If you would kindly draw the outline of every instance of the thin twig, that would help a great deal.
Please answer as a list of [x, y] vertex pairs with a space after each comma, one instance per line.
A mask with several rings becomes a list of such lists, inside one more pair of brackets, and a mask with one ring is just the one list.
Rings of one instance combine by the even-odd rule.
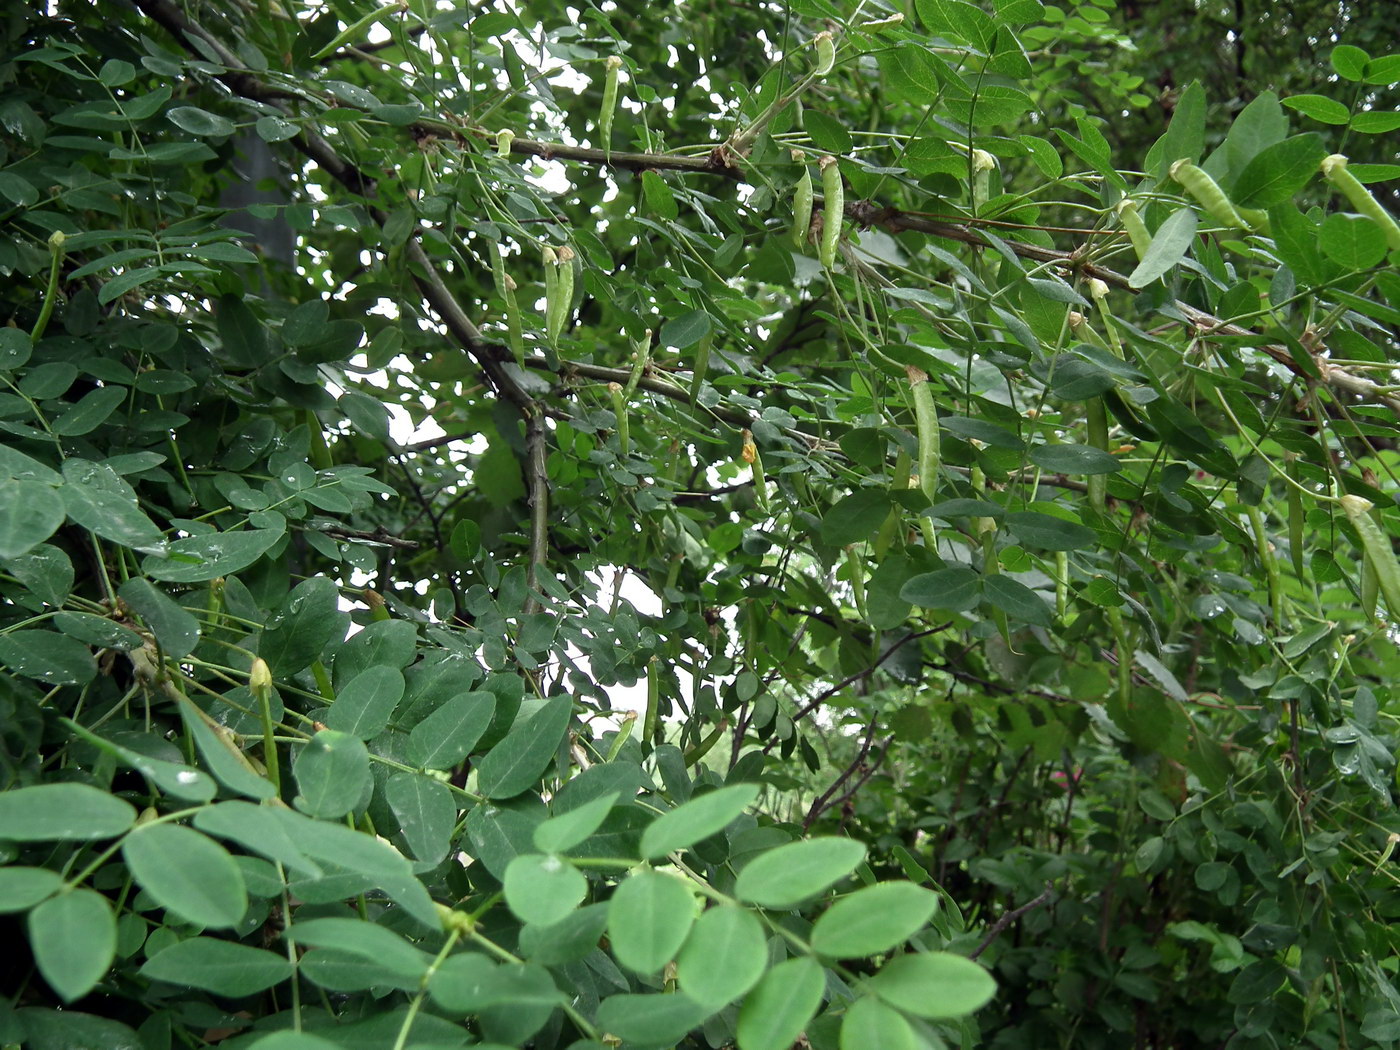
[[808, 830], [818, 817], [830, 806], [832, 797], [835, 793], [853, 774], [861, 765], [869, 752], [879, 720], [878, 711], [871, 719], [860, 747], [854, 759], [831, 784], [812, 804], [803, 822], [804, 831]]
[[1053, 891], [1051, 884], [1046, 882], [1044, 891], [1026, 904], [1002, 915], [990, 928], [982, 941], [975, 950], [970, 953], [969, 958], [976, 959], [1013, 923], [1026, 914], [1046, 904], [1052, 899]]
[[819, 707], [827, 700], [851, 685], [868, 677], [881, 667], [894, 653], [907, 643], [947, 629], [951, 623], [944, 623], [927, 629], [906, 635], [894, 643], [867, 667], [848, 676], [819, 694], [802, 707], [791, 718], [796, 722], [807, 716]]
[[549, 484], [547, 467], [548, 435], [543, 414], [537, 411], [528, 416], [526, 422], [526, 477], [530, 510], [529, 571], [528, 577], [531, 588], [524, 607], [525, 614], [532, 614], [539, 611], [540, 605], [534, 594], [533, 588], [539, 585], [535, 578], [535, 573], [546, 565], [549, 552]]

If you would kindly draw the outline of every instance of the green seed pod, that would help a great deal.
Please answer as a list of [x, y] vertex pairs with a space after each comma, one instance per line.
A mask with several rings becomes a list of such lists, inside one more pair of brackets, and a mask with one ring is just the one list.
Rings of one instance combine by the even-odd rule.
[[1378, 224], [1384, 232], [1390, 250], [1400, 250], [1400, 225], [1357, 178], [1347, 168], [1348, 160], [1344, 155], [1335, 154], [1325, 158], [1320, 165], [1324, 176], [1349, 202], [1358, 212], [1370, 218]]
[[1369, 563], [1374, 571], [1379, 591], [1392, 617], [1400, 616], [1400, 567], [1390, 542], [1370, 513], [1374, 504], [1362, 497], [1349, 494], [1341, 497], [1339, 501], [1350, 522], [1355, 529], [1362, 544], [1365, 561]]
[[936, 501], [938, 474], [941, 464], [941, 438], [936, 407], [928, 382], [927, 373], [913, 366], [905, 366], [915, 412], [919, 449], [918, 472], [920, 488], [931, 504]]
[[550, 340], [556, 342], [563, 329], [572, 309], [575, 280], [573, 261], [576, 253], [566, 245], [558, 249], [558, 292], [559, 302], [557, 324], [557, 330]]
[[1222, 225], [1235, 229], [1246, 230], [1250, 225], [1230, 201], [1223, 190], [1208, 173], [1187, 160], [1179, 160], [1170, 167], [1170, 176], [1184, 187], [1210, 216]]
[[822, 265], [829, 270], [835, 264], [844, 214], [844, 190], [837, 160], [831, 156], [824, 156], [819, 163], [823, 181], [824, 201], [823, 222], [819, 256]]
[[542, 250], [546, 306], [545, 313], [546, 336], [552, 344], [557, 337], [556, 328], [556, 315], [559, 316], [558, 327], [562, 330], [562, 312], [560, 308], [558, 253], [551, 247], [546, 245]]
[[608, 56], [605, 62], [605, 79], [600, 111], [599, 128], [600, 143], [605, 152], [610, 152], [611, 134], [618, 95], [619, 83], [619, 71], [623, 61], [618, 55]]
[[[805, 165], [794, 190], [793, 221], [791, 233], [794, 245], [800, 250], [805, 246], [809, 235], [813, 208], [813, 185], [809, 169]], [[793, 151], [793, 159], [801, 164], [805, 157], [798, 151]]]
[[501, 157], [509, 157], [511, 153], [511, 149], [515, 134], [513, 130], [506, 128], [497, 132], [496, 140], [497, 146], [497, 154]]
[[990, 180], [991, 172], [996, 169], [996, 160], [989, 152], [975, 148], [972, 152], [972, 170], [973, 174], [972, 197], [974, 212], [979, 211], [988, 201], [990, 194]]
[[1116, 205], [1115, 209], [1132, 244], [1137, 257], [1141, 260], [1145, 255], [1151, 241], [1151, 237], [1139, 213], [1136, 202], [1129, 198], [1124, 198]]
[[816, 35], [813, 41], [816, 52], [817, 61], [814, 72], [815, 76], [824, 76], [831, 71], [835, 63], [836, 49], [832, 33], [824, 30]]

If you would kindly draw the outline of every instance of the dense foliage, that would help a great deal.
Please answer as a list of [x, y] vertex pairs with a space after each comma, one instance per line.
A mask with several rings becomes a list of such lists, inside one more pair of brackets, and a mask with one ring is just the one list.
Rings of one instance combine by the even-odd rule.
[[1395, 843], [1396, 661], [1400, 230], [1391, 215], [1400, 55], [1384, 55], [1385, 26], [1304, 4], [1277, 33], [1246, 5], [1198, 5], [1041, 4], [1041, 0], [628, 4], [106, 0], [8, 8], [0, 33], [0, 679], [0, 1044], [58, 1049], [566, 1047], [917, 1048], [1396, 1046], [1400, 1041]]

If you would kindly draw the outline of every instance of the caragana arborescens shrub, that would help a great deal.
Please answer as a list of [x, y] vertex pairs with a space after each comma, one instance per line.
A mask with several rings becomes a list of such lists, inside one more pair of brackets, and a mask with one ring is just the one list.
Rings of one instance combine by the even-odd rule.
[[1369, 150], [1400, 68], [1346, 44], [1331, 59], [1355, 99], [1263, 93], [1223, 125], [1192, 86], [1146, 156], [1124, 156], [1053, 57], [1095, 39], [1094, 20], [1028, 2], [757, 6], [195, 4], [141, 0], [9, 12], [0, 47], [0, 380], [0, 905], [8, 933], [0, 1045], [59, 1047], [732, 1047], [755, 1050], [1000, 1046], [1391, 1045], [1400, 1033], [1390, 901], [1394, 768], [1395, 445], [1396, 227], [1371, 187], [1400, 173]]

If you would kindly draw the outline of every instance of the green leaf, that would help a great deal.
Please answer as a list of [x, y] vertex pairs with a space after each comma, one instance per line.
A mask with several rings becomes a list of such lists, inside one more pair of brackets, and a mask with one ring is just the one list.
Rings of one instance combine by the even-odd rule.
[[1192, 81], [1181, 93], [1173, 110], [1170, 124], [1160, 139], [1149, 149], [1144, 168], [1160, 184], [1166, 184], [1170, 166], [1178, 160], [1184, 159], [1195, 163], [1201, 156], [1205, 139], [1206, 100], [1204, 91], [1199, 81]]
[[518, 952], [529, 960], [547, 966], [559, 966], [582, 959], [596, 950], [606, 930], [608, 903], [597, 903], [584, 906], [573, 911], [561, 921], [547, 926], [527, 924], [521, 929]]
[[1141, 261], [1129, 277], [1129, 285], [1134, 288], [1142, 288], [1171, 271], [1178, 265], [1189, 249], [1194, 239], [1198, 223], [1198, 217], [1195, 208], [1186, 207], [1178, 210], [1160, 226], [1154, 235]]
[[677, 958], [677, 977], [680, 987], [690, 998], [713, 1009], [719, 1009], [748, 992], [762, 977], [768, 965], [768, 952], [763, 926], [751, 912], [734, 906], [722, 905], [706, 910], [694, 924]]
[[556, 854], [526, 854], [514, 858], [507, 868], [503, 882], [506, 901], [512, 912], [524, 922], [548, 925], [561, 921], [582, 902], [587, 893], [587, 880], [573, 865]]
[[929, 890], [906, 882], [886, 882], [867, 887], [839, 900], [818, 918], [812, 930], [811, 943], [814, 951], [833, 958], [850, 958], [874, 955], [900, 945], [925, 925], [937, 909], [939, 896]]
[[1340, 45], [1332, 49], [1329, 59], [1331, 66], [1340, 76], [1349, 81], [1358, 82], [1363, 80], [1370, 57], [1364, 49], [1350, 45]]
[[35, 963], [47, 983], [66, 1002], [77, 1000], [91, 991], [106, 973], [114, 960], [117, 942], [117, 924], [108, 900], [100, 894], [84, 887], [56, 896], [38, 905], [28, 915], [28, 932]]
[[266, 624], [258, 642], [257, 650], [276, 676], [287, 676], [307, 668], [336, 637], [339, 627], [337, 617], [339, 589], [331, 579], [318, 576], [303, 581], [294, 588], [277, 612]]
[[77, 640], [55, 632], [43, 630], [17, 630], [0, 635], [0, 661], [14, 673], [43, 682], [47, 685], [81, 685], [90, 681], [97, 675], [97, 664], [88, 648]]
[[160, 905], [179, 918], [198, 926], [220, 928], [236, 926], [247, 910], [248, 903], [242, 872], [231, 856], [213, 840], [189, 828], [168, 823], [142, 825], [128, 835], [122, 847], [123, 856], [137, 883]]
[[853, 146], [853, 141], [849, 131], [838, 119], [818, 110], [808, 110], [804, 115], [805, 129], [816, 147], [824, 153], [841, 156], [851, 153]]
[[[1400, 128], [1400, 112], [1363, 111], [1353, 115], [1350, 124], [1350, 129], [1362, 134], [1387, 134]], [[1350, 169], [1355, 174], [1355, 167]]]
[[375, 738], [384, 730], [395, 708], [403, 696], [405, 685], [403, 674], [395, 667], [374, 666], [366, 669], [339, 690], [335, 700], [321, 721], [330, 728], [365, 741]]
[[859, 490], [842, 498], [828, 510], [821, 523], [821, 542], [834, 546], [843, 546], [864, 541], [874, 534], [889, 514], [893, 504], [887, 492], [881, 489], [868, 488]]
[[134, 825], [137, 814], [131, 804], [89, 785], [74, 783], [53, 783], [0, 791], [0, 838], [19, 842], [71, 840], [81, 841], [110, 838], [124, 833]]
[[665, 180], [656, 171], [646, 170], [641, 175], [642, 188], [649, 210], [662, 219], [675, 221], [680, 214], [674, 194]]
[[195, 937], [169, 945], [149, 958], [139, 971], [146, 978], [205, 990], [224, 997], [239, 998], [261, 992], [291, 977], [295, 967], [283, 956], [257, 947], [206, 937]]
[[0, 558], [14, 558], [25, 554], [52, 535], [65, 520], [66, 512], [62, 498], [52, 486], [33, 480], [0, 480]]
[[77, 723], [65, 718], [62, 723], [73, 733], [114, 757], [119, 762], [136, 770], [169, 795], [173, 797], [201, 803], [210, 801], [217, 793], [218, 787], [214, 779], [207, 774], [183, 763], [160, 760], [119, 745], [88, 730]]
[[484, 756], [477, 768], [478, 789], [488, 798], [507, 798], [518, 794], [535, 784], [551, 761], [566, 735], [572, 712], [572, 700], [567, 696], [557, 696], [547, 700], [527, 722], [515, 725], [504, 738]]
[[922, 607], [958, 612], [973, 609], [981, 598], [981, 576], [973, 570], [964, 566], [953, 566], [912, 577], [901, 589], [900, 596], [903, 600]]
[[1121, 465], [1116, 458], [1106, 451], [1093, 446], [1078, 444], [1036, 445], [1029, 454], [1030, 461], [1045, 470], [1066, 475], [1097, 475], [1115, 473], [1121, 470]]
[[57, 892], [64, 884], [61, 875], [46, 868], [13, 866], [0, 868], [0, 914], [25, 911]]
[[181, 706], [180, 713], [186, 729], [193, 738], [206, 767], [226, 788], [250, 798], [266, 800], [277, 793], [273, 783], [258, 775], [235, 753], [227, 737], [219, 736], [191, 706]]
[[0, 371], [11, 372], [20, 368], [29, 361], [32, 351], [32, 342], [28, 333], [19, 328], [3, 327], [0, 331]]
[[710, 315], [705, 310], [695, 309], [667, 320], [660, 329], [659, 340], [661, 346], [679, 350], [686, 349], [694, 345], [711, 332], [713, 325]]
[[200, 638], [200, 627], [194, 616], [143, 577], [131, 577], [122, 584], [118, 591], [120, 599], [144, 621], [166, 655], [177, 658], [185, 656], [193, 651]]
[[71, 405], [51, 422], [50, 429], [59, 436], [70, 437], [88, 435], [104, 422], [129, 395], [129, 391], [119, 386], [104, 386], [91, 391]]
[[182, 130], [201, 137], [222, 137], [232, 135], [236, 129], [232, 122], [223, 117], [193, 106], [174, 107], [167, 112], [168, 119]]
[[608, 997], [598, 1006], [597, 1023], [601, 1030], [624, 1041], [628, 1046], [647, 1047], [672, 1047], [681, 1041], [687, 1033], [698, 1027], [711, 1011], [682, 994], [621, 994]]
[[261, 1036], [248, 1046], [248, 1050], [344, 1050], [343, 1044], [303, 1031], [294, 1031], [289, 1029]]
[[1309, 133], [1295, 136], [1269, 146], [1251, 160], [1235, 181], [1231, 196], [1236, 204], [1243, 207], [1270, 208], [1290, 200], [1317, 174], [1320, 163], [1328, 153], [1320, 135]]
[[644, 869], [633, 874], [618, 886], [609, 903], [608, 930], [614, 955], [619, 963], [642, 975], [655, 973], [676, 957], [696, 917], [695, 901], [690, 891], [679, 878], [649, 869]]
[[562, 998], [548, 972], [535, 964], [497, 966], [480, 955], [458, 953], [449, 957], [431, 978], [430, 992], [448, 1012], [460, 1014], [477, 1013], [495, 1006], [507, 1006], [518, 1009], [535, 1006], [550, 1007], [558, 1004]]
[[869, 988], [887, 1002], [917, 1016], [933, 1019], [955, 1018], [971, 1014], [987, 1003], [995, 993], [996, 983], [988, 972], [970, 959], [947, 952], [917, 952], [893, 957], [868, 983]]
[[551, 818], [538, 825], [533, 831], [533, 841], [536, 848], [547, 853], [559, 853], [564, 852], [583, 842], [597, 830], [619, 799], [619, 792], [611, 792]]
[[1024, 448], [1024, 441], [1013, 431], [1005, 427], [987, 420], [963, 416], [952, 415], [944, 417], [941, 421], [943, 428], [960, 438], [977, 440], [993, 448], [1000, 448], [1018, 451]]
[[376, 923], [345, 917], [323, 917], [295, 922], [286, 932], [287, 938], [298, 945], [330, 949], [374, 962], [405, 981], [416, 984], [427, 974], [431, 957], [395, 932]]
[[1346, 125], [1352, 116], [1344, 104], [1328, 97], [1315, 94], [1302, 94], [1283, 99], [1283, 105], [1322, 123], [1333, 125]]
[[1031, 511], [1011, 512], [1006, 517], [1006, 523], [1013, 536], [1023, 545], [1052, 551], [1084, 549], [1094, 546], [1097, 535], [1085, 526], [1043, 513]]
[[759, 855], [741, 870], [733, 891], [738, 899], [767, 908], [790, 908], [822, 892], [852, 872], [865, 859], [866, 849], [862, 844], [850, 839], [831, 837], [819, 837], [791, 843]]
[[63, 465], [63, 476], [66, 482], [60, 490], [68, 516], [76, 523], [118, 544], [140, 550], [156, 549], [164, 543], [162, 533], [138, 507], [134, 490], [107, 466], [79, 459], [67, 459]]
[[384, 785], [384, 799], [393, 811], [405, 840], [414, 857], [423, 863], [436, 864], [445, 858], [451, 847], [451, 837], [458, 815], [457, 806], [447, 785], [430, 777], [407, 772], [393, 774]]
[[296, 756], [294, 770], [299, 794], [295, 800], [297, 807], [313, 816], [331, 819], [344, 816], [367, 802], [372, 788], [368, 751], [362, 741], [345, 733], [327, 729], [319, 732], [299, 750]]
[[696, 797], [656, 819], [644, 832], [641, 841], [642, 856], [646, 859], [656, 859], [685, 848], [722, 830], [742, 813], [757, 797], [759, 785], [746, 783], [725, 787]]
[[984, 596], [988, 602], [1005, 613], [1011, 620], [1047, 627], [1053, 626], [1053, 614], [1050, 606], [1028, 587], [1001, 574], [987, 576], [984, 582]]
[[740, 1050], [789, 1050], [815, 1014], [821, 1002], [825, 985], [824, 970], [811, 957], [803, 956], [786, 960], [771, 969], [755, 989], [748, 996], [739, 1011], [737, 1023], [737, 1043]]
[[268, 528], [198, 535], [183, 538], [170, 543], [165, 557], [152, 555], [143, 560], [143, 572], [159, 581], [178, 583], [196, 583], [234, 574], [253, 564], [285, 534], [282, 529]]
[[496, 696], [483, 690], [465, 692], [453, 697], [421, 721], [410, 733], [407, 754], [416, 765], [431, 769], [451, 769], [461, 762], [472, 750], [490, 725], [496, 706]]
[[877, 1046], [883, 1050], [919, 1050], [924, 1044], [916, 1036], [910, 1024], [901, 1013], [872, 996], [862, 996], [848, 1007], [842, 1022], [840, 1038], [840, 1050], [864, 1050]]
[[1338, 212], [1330, 215], [1324, 220], [1319, 230], [1318, 245], [1327, 257], [1351, 270], [1365, 270], [1377, 265], [1386, 257], [1388, 248], [1384, 231], [1369, 217]]

